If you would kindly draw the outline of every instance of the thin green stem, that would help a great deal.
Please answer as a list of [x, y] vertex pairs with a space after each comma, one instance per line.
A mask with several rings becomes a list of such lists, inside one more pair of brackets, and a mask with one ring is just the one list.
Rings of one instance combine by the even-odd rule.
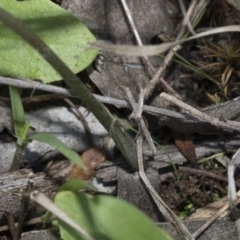
[[0, 9], [0, 20], [30, 44], [62, 77], [66, 83], [72, 90], [82, 101], [86, 106], [96, 117], [101, 123], [109, 133], [122, 153], [132, 166], [134, 170], [138, 169], [137, 157], [136, 146], [133, 142], [129, 135], [124, 131], [117, 121], [115, 121], [107, 110], [97, 101], [80, 80], [48, 46], [33, 32], [28, 28], [19, 20], [18, 20], [1, 8]]

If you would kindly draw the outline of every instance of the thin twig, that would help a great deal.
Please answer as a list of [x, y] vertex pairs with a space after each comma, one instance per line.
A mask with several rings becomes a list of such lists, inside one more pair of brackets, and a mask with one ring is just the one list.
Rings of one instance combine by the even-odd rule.
[[238, 149], [238, 151], [232, 156], [232, 160], [230, 162], [228, 166], [228, 191], [229, 205], [232, 207], [230, 208], [234, 208], [234, 204], [237, 199], [236, 187], [234, 182], [234, 178], [235, 166], [240, 163], [240, 149]]
[[[223, 205], [220, 209], [217, 209], [213, 215], [197, 230], [191, 235], [195, 238], [196, 238], [202, 234], [213, 222], [219, 218], [222, 214], [223, 213], [229, 208], [229, 202], [225, 201], [227, 202], [224, 204]], [[240, 197], [240, 191], [238, 191], [237, 196]], [[239, 203], [240, 201], [240, 199], [238, 199], [237, 203]]]
[[[139, 46], [143, 46], [143, 44], [141, 40], [140, 36], [138, 32], [135, 24], [129, 9], [127, 4], [125, 0], [121, 0], [123, 7], [123, 8], [125, 11], [126, 16], [132, 29], [134, 35], [136, 39], [137, 43]], [[150, 68], [153, 72], [156, 72], [156, 70], [149, 60], [149, 58], [145, 56], [146, 57], [143, 57], [145, 61]]]
[[[180, 49], [180, 45], [178, 45], [173, 48], [173, 52], [172, 50], [170, 50], [165, 58], [163, 63], [161, 67], [158, 70], [150, 82], [147, 88], [146, 94], [145, 95], [145, 99], [147, 99], [148, 98], [158, 82], [159, 79], [165, 70], [172, 60], [173, 56], [174, 56], [174, 52], [176, 52]], [[186, 15], [186, 17], [182, 23], [181, 28], [175, 40], [177, 41], [181, 39], [183, 36], [185, 32], [187, 24], [187, 20], [192, 18], [192, 16], [196, 7], [197, 7], [198, 1], [199, 0], [192, 0], [190, 6]], [[197, 13], [200, 14], [201, 12]]]
[[[25, 80], [5, 77], [0, 76], [0, 84], [15, 86], [21, 88], [31, 89], [34, 88], [45, 91], [54, 93], [61, 94], [68, 97], [77, 97], [72, 91], [67, 89], [51, 85], [49, 85], [41, 83], [36, 83], [35, 81], [29, 80], [23, 79]], [[151, 106], [144, 105], [143, 110], [150, 113], [158, 115], [162, 115], [172, 117], [183, 119], [187, 117], [180, 113], [179, 113], [166, 109], [153, 107]], [[115, 105], [116, 107], [120, 107], [131, 108], [131, 105], [126, 101], [118, 99], [105, 96], [101, 96], [96, 94], [92, 94], [98, 101], [103, 103]]]
[[82, 227], [73, 220], [64, 212], [54, 204], [53, 204], [49, 198], [48, 198], [43, 194], [37, 191], [33, 191], [30, 195], [31, 199], [39, 204], [54, 214], [55, 214], [56, 217], [60, 219], [64, 222], [70, 226], [80, 234], [84, 239], [89, 240], [94, 240], [94, 238], [89, 235]]
[[126, 94], [128, 98], [134, 112], [135, 117], [134, 117], [139, 124], [139, 130], [141, 129], [145, 136], [147, 141], [148, 142], [151, 149], [154, 155], [156, 152], [157, 151], [150, 134], [148, 130], [144, 121], [141, 116], [142, 112], [142, 108], [143, 102], [144, 92], [141, 92], [139, 96], [140, 100], [138, 105], [136, 104], [132, 94], [129, 88], [125, 88]]
[[28, 176], [28, 180], [27, 185], [24, 191], [24, 193], [21, 200], [21, 205], [19, 214], [18, 227], [17, 225], [18, 235], [21, 233], [24, 222], [25, 219], [28, 213], [30, 201], [30, 194], [33, 190], [34, 181], [33, 174], [34, 173], [30, 173]]
[[13, 240], [19, 240], [19, 236], [18, 234], [17, 227], [14, 223], [14, 215], [11, 210], [5, 208], [1, 208], [0, 211], [0, 212], [4, 212], [6, 215], [8, 223], [8, 229], [10, 230], [10, 234], [11, 234]]
[[[70, 90], [56, 86], [48, 85], [41, 83], [36, 84], [34, 81], [28, 80], [16, 79], [5, 77], [1, 77], [0, 75], [0, 84], [15, 86], [21, 88], [31, 89], [36, 87], [37, 89], [45, 91], [50, 92], [61, 94], [70, 97], [76, 97], [76, 95]], [[188, 120], [187, 116], [181, 113], [178, 113], [167, 109], [154, 107], [145, 105], [144, 104], [143, 109], [144, 111], [156, 116], [166, 116], [171, 118], [172, 117], [178, 119], [183, 119]], [[93, 94], [94, 97], [100, 102], [114, 105], [117, 107], [123, 107], [131, 109], [131, 105], [126, 101], [114, 98]], [[239, 123], [234, 121], [231, 121], [227, 120], [226, 122], [235, 126], [237, 126], [233, 129], [239, 132], [240, 130]], [[201, 119], [200, 122], [204, 121], [206, 121]], [[229, 129], [228, 126], [227, 124], [227, 128]], [[237, 101], [237, 97], [235, 100]], [[198, 120], [200, 119], [196, 119], [196, 121]], [[203, 114], [202, 112], [201, 115]]]
[[188, 15], [186, 12], [186, 10], [183, 0], [178, 0], [179, 5], [181, 10], [184, 17], [184, 20], [187, 24], [189, 31], [194, 35], [196, 35], [195, 31], [194, 31]]
[[234, 174], [235, 166], [240, 163], [240, 149], [238, 149], [238, 151], [234, 154], [230, 163], [228, 167], [228, 201], [231, 211], [232, 215], [235, 219], [235, 224], [237, 228], [238, 235], [238, 239], [240, 239], [240, 222], [239, 218], [240, 214], [240, 210], [236, 207], [237, 201], [236, 184], [235, 186], [234, 179]]
[[[23, 225], [23, 226], [27, 226], [36, 225], [42, 223], [42, 217], [38, 217], [34, 218], [30, 219], [32, 220], [26, 221]], [[8, 231], [9, 230], [9, 226], [5, 225], [0, 227], [0, 232]], [[14, 223], [15, 227], [19, 226], [18, 225], [18, 223]]]
[[139, 134], [137, 140], [137, 152], [139, 168], [139, 175], [149, 191], [153, 199], [158, 207], [160, 211], [169, 222], [171, 222], [176, 229], [179, 233], [179, 234], [183, 235], [184, 239], [191, 240], [193, 240], [193, 238], [186, 227], [171, 210], [165, 203], [156, 191], [152, 186], [147, 177], [144, 171], [143, 161], [142, 152], [142, 136], [143, 135]]
[[[146, 135], [146, 133], [142, 132], [144, 131], [144, 127], [143, 129], [140, 122], [144, 120], [141, 117], [142, 112], [143, 108], [142, 108], [144, 96], [144, 91], [141, 91], [140, 93], [138, 106], [137, 107], [135, 101], [133, 98], [132, 94], [129, 89], [126, 88], [125, 90], [130, 101], [132, 105], [133, 110], [136, 117], [136, 121], [138, 125], [140, 131], [137, 136], [137, 155], [139, 174], [140, 177], [149, 191], [153, 199], [160, 211], [165, 217], [168, 221], [169, 221], [175, 226], [177, 231], [186, 239], [193, 240], [192, 236], [191, 235], [185, 226], [178, 218], [168, 207], [161, 198], [156, 191], [152, 186], [147, 177], [144, 171], [143, 156], [142, 142], [143, 140], [143, 133]], [[147, 130], [147, 135], [149, 133]]]
[[145, 90], [141, 89], [140, 88], [140, 92], [138, 102], [136, 110], [135, 108], [136, 114], [136, 118], [138, 119], [142, 118], [143, 109], [144, 97]]
[[229, 208], [229, 206], [228, 202], [224, 204], [223, 207], [216, 212], [197, 230], [192, 234], [193, 238], [196, 238], [202, 234], [220, 215], [221, 217], [221, 214]]
[[214, 126], [218, 128], [233, 130], [238, 131], [240, 130], [240, 123], [233, 121], [226, 120], [226, 122], [221, 121], [217, 118], [212, 117], [196, 109], [185, 103], [170, 95], [165, 93], [161, 93], [160, 96], [161, 97], [170, 102], [183, 109], [189, 114], [200, 119], [201, 120], [209, 123]]
[[79, 110], [73, 103], [72, 101], [67, 98], [64, 98], [64, 101], [68, 104], [75, 110], [77, 115], [83, 126], [85, 131], [85, 135], [87, 140], [87, 146], [89, 147], [93, 147], [93, 143], [91, 131], [89, 127], [88, 123], [81, 112]]
[[[200, 175], [216, 179], [221, 181], [228, 182], [228, 178], [226, 177], [220, 176], [211, 172], [208, 172], [200, 169], [196, 169], [192, 168], [179, 166], [178, 170], [182, 172], [185, 172], [195, 174], [200, 174]], [[235, 182], [236, 186], [240, 188], [240, 183], [236, 181]]]
[[147, 134], [149, 134], [149, 132], [146, 133], [144, 129], [141, 125], [142, 120], [145, 127], [145, 124], [141, 116], [143, 109], [144, 90], [140, 92], [139, 101], [138, 105], [137, 106], [130, 90], [127, 88], [125, 88], [126, 93], [132, 106], [136, 118], [135, 118], [138, 125], [140, 131], [137, 136], [137, 155], [139, 174], [140, 177], [146, 186], [148, 190], [160, 211], [165, 217], [168, 221], [169, 221], [175, 226], [177, 231], [186, 239], [193, 240], [192, 236], [191, 235], [185, 226], [178, 218], [168, 207], [161, 198], [156, 191], [152, 186], [147, 177], [144, 171], [143, 159], [142, 140], [142, 133]]
[[125, 0], [121, 0], [122, 4], [124, 9], [129, 22], [135, 37], [137, 41], [138, 45], [142, 46], [142, 42], [139, 35], [134, 22], [129, 9], [127, 4]]
[[[21, 88], [31, 89], [36, 87], [37, 89], [49, 92], [51, 92], [64, 95], [70, 97], [76, 97], [76, 95], [70, 90], [63, 88], [51, 85], [48, 85], [41, 83], [36, 84], [34, 81], [30, 80], [15, 79], [11, 78], [5, 77], [0, 76], [0, 84], [15, 86]], [[171, 118], [172, 117], [177, 119], [194, 120], [192, 119], [188, 119], [188, 118], [185, 114], [175, 112], [171, 110], [144, 105], [143, 108], [144, 111], [156, 116], [166, 116]], [[114, 105], [117, 107], [122, 107], [131, 109], [131, 105], [126, 101], [114, 98], [93, 94], [94, 97], [100, 102]], [[239, 123], [234, 121], [231, 121], [227, 120], [227, 123], [232, 124], [237, 127], [233, 130], [240, 131]], [[200, 122], [204, 121], [206, 121], [201, 119]], [[237, 101], [237, 98], [234, 100]], [[198, 119], [196, 119], [196, 123]]]
[[[122, 4], [126, 14], [127, 18], [132, 29], [134, 35], [136, 39], [139, 46], [143, 46], [140, 36], [138, 32], [135, 24], [129, 9], [127, 4], [125, 0], [121, 0]], [[180, 95], [161, 77], [160, 80], [164, 87], [170, 92], [180, 99], [181, 99]], [[144, 58], [145, 62], [154, 73], [156, 73], [156, 69], [155, 68], [152, 64], [148, 57], [147, 58], [146, 56], [142, 58]]]

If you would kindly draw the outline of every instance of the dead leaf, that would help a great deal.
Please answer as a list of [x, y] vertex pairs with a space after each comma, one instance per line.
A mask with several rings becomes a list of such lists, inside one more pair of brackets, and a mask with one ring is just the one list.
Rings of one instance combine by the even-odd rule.
[[195, 35], [188, 38], [182, 39], [181, 40], [169, 43], [164, 43], [156, 45], [140, 46], [123, 45], [117, 44], [112, 44], [101, 41], [99, 41], [92, 43], [88, 44], [92, 47], [91, 48], [110, 52], [121, 55], [128, 56], [155, 56], [158, 54], [164, 53], [166, 51], [175, 46], [183, 43], [189, 41], [199, 38], [215, 34], [219, 34], [225, 32], [240, 32], [240, 26], [238, 25], [230, 25], [232, 26], [227, 26], [215, 28]]
[[177, 132], [173, 130], [171, 130], [172, 135], [174, 139], [175, 144], [184, 157], [191, 163], [193, 167], [197, 167], [198, 166], [196, 154], [195, 150], [195, 146], [192, 139], [192, 134], [188, 134]]
[[68, 180], [70, 179], [77, 178], [83, 180], [88, 180], [92, 178], [94, 176], [96, 167], [101, 163], [105, 161], [106, 161], [106, 152], [104, 149], [100, 148], [92, 148], [87, 150], [81, 155], [82, 161], [83, 161], [86, 168], [86, 169], [81, 168], [78, 166], [74, 164], [68, 176]]

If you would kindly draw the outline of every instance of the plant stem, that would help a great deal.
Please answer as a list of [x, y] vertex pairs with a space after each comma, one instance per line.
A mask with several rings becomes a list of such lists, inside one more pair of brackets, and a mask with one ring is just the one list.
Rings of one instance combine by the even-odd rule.
[[13, 171], [17, 171], [19, 168], [19, 163], [21, 156], [22, 153], [24, 149], [27, 144], [27, 141], [26, 143], [22, 143], [22, 145], [21, 145], [17, 143], [17, 148], [14, 155], [13, 161], [12, 163], [9, 171], [11, 172]]
[[96, 117], [101, 123], [109, 133], [124, 156], [132, 166], [134, 170], [138, 170], [136, 147], [134, 143], [128, 134], [124, 130], [118, 121], [116, 121], [104, 107], [97, 101], [80, 80], [64, 63], [37, 35], [28, 28], [19, 20], [18, 20], [1, 8], [0, 9], [0, 20], [30, 44], [62, 77], [66, 83], [73, 91], [82, 101], [86, 106]]

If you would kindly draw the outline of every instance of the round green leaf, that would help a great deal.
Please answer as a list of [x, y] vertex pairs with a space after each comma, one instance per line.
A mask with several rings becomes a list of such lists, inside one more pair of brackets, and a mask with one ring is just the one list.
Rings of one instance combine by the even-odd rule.
[[[111, 239], [112, 240], [147, 240], [171, 240], [172, 238], [164, 231], [159, 228], [144, 214], [135, 207], [122, 200], [104, 195], [92, 196], [83, 193], [79, 193], [68, 191], [60, 191], [55, 197], [54, 203], [91, 235], [94, 239], [101, 240]], [[73, 240], [78, 239], [82, 239], [76, 231], [60, 220], [58, 220], [62, 239]]]
[[[87, 43], [97, 40], [87, 28], [87, 27], [71, 14], [49, 0], [27, 0], [23, 1], [9, 0], [0, 0], [0, 6], [2, 7], [17, 18], [21, 20], [31, 29], [44, 41], [49, 45], [52, 49], [69, 67], [74, 73], [79, 72], [87, 67], [95, 58], [97, 54], [97, 51], [89, 49]], [[0, 75], [7, 75], [31, 79], [36, 79], [47, 83], [61, 79], [60, 75], [29, 45], [20, 37], [0, 22]]]

